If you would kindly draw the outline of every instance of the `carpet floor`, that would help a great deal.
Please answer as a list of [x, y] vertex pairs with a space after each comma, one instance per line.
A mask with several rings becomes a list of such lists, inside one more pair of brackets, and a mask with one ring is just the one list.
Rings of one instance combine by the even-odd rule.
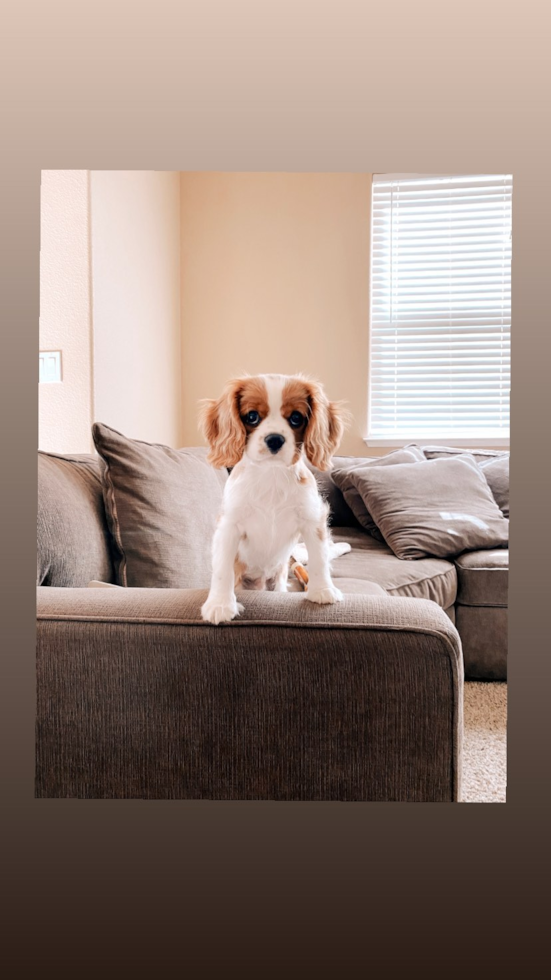
[[506, 733], [507, 711], [507, 684], [503, 682], [477, 682], [469, 681], [464, 684], [464, 736], [463, 757], [462, 802], [506, 802]]

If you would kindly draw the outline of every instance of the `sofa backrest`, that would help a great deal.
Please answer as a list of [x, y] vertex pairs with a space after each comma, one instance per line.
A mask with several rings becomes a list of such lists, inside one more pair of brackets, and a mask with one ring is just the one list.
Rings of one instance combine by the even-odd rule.
[[104, 464], [100, 457], [91, 454], [63, 455], [38, 451], [38, 472], [37, 585], [66, 587], [85, 587], [93, 579], [113, 583], [115, 579], [111, 548], [111, 540], [106, 521], [102, 490], [102, 472]]

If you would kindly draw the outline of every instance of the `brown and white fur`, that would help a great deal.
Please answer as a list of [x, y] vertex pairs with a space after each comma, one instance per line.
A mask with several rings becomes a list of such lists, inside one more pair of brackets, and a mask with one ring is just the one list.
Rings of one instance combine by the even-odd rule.
[[331, 542], [327, 526], [328, 506], [320, 496], [314, 476], [305, 464], [304, 456], [321, 471], [331, 467], [331, 458], [342, 437], [346, 414], [339, 404], [329, 402], [320, 384], [301, 375], [289, 376], [269, 374], [231, 380], [219, 398], [202, 402], [201, 424], [210, 448], [208, 459], [216, 467], [233, 467], [225, 486], [222, 511], [213, 538], [211, 587], [201, 611], [203, 619], [214, 624], [231, 620], [244, 610], [236, 598], [235, 587], [286, 592], [290, 556], [296, 543], [303, 540], [307, 548], [309, 581], [306, 599], [321, 605], [342, 600], [342, 594], [333, 584], [330, 573]]

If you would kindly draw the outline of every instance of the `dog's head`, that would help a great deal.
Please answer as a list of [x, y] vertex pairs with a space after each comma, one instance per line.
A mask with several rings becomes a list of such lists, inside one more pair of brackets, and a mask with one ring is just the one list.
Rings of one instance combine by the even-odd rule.
[[329, 402], [320, 383], [301, 375], [289, 376], [271, 374], [230, 380], [218, 400], [205, 400], [201, 405], [201, 426], [210, 448], [208, 459], [215, 467], [234, 467], [245, 454], [256, 463], [273, 463], [289, 466], [297, 462], [303, 450], [312, 464], [322, 471], [330, 468], [330, 460], [342, 437], [347, 414], [339, 403]]

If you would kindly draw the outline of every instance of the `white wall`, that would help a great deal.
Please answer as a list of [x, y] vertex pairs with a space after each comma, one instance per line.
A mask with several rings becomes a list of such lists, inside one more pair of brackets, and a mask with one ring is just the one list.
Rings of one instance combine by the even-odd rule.
[[94, 418], [132, 437], [175, 447], [181, 445], [180, 237], [180, 176], [178, 172], [158, 171], [91, 171], [91, 214], [94, 357]]
[[65, 452], [91, 452], [92, 389], [90, 283], [89, 196], [89, 178], [86, 170], [45, 170], [41, 176], [40, 318], [39, 340], [40, 350], [62, 350], [63, 382], [39, 385], [39, 449]]

